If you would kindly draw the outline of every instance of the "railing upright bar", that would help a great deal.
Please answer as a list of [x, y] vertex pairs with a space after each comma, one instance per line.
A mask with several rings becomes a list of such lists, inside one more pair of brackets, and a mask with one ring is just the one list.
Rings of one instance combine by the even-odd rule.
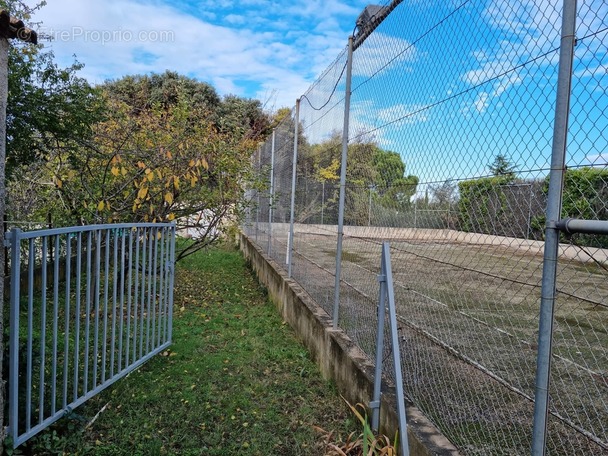
[[145, 352], [148, 353], [150, 348], [150, 335], [152, 314], [151, 291], [151, 287], [153, 275], [153, 253], [152, 249], [153, 245], [153, 230], [151, 229], [147, 231], [148, 264], [147, 277], [146, 312], [146, 335]]
[[143, 355], [144, 339], [144, 335], [146, 307], [146, 279], [147, 271], [146, 267], [147, 253], [147, 238], [146, 240], [147, 231], [143, 228], [142, 242], [141, 283], [141, 294], [140, 317], [140, 330], [139, 334], [140, 338], [139, 343], [139, 353], [138, 357], [141, 358]]
[[161, 345], [164, 340], [164, 323], [166, 316], [165, 289], [165, 276], [166, 272], [165, 263], [166, 263], [165, 256], [166, 235], [167, 231], [164, 227], [161, 231], [160, 248], [160, 262], [159, 269], [160, 267], [159, 282], [159, 308], [158, 331], [157, 337], [158, 337], [157, 345]]
[[10, 325], [9, 346], [10, 352], [9, 361], [10, 365], [9, 374], [10, 378], [9, 389], [9, 414], [10, 434], [15, 442], [19, 434], [18, 424], [19, 406], [18, 384], [19, 376], [19, 317], [20, 275], [21, 264], [20, 263], [20, 229], [12, 229], [9, 235], [11, 251], [11, 265], [10, 310]]
[[94, 346], [92, 364], [93, 362], [93, 369], [92, 390], [97, 387], [98, 358], [99, 348], [99, 323], [100, 315], [99, 317], [100, 305], [100, 284], [101, 262], [101, 241], [102, 231], [98, 229], [95, 233], [96, 238], [95, 265], [95, 275], [94, 298], [95, 311], [94, 329]]
[[133, 293], [132, 295], [133, 285], [132, 279], [133, 263], [133, 230], [129, 230], [128, 239], [128, 262], [127, 285], [127, 332], [126, 339], [125, 362], [125, 366], [129, 366], [130, 349], [131, 339], [131, 323], [132, 303]]
[[125, 231], [121, 230], [120, 238], [121, 242], [120, 251], [121, 252], [120, 257], [120, 297], [119, 334], [118, 361], [118, 371], [122, 371], [123, 351], [124, 334], [125, 304], [125, 250], [126, 246]]
[[46, 315], [47, 291], [48, 251], [48, 239], [45, 235], [42, 239], [42, 259], [41, 264], [42, 268], [41, 279], [41, 312], [40, 335], [41, 344], [40, 349], [39, 396], [39, 422], [42, 422], [44, 418], [45, 392], [45, 368], [46, 346]]
[[67, 234], [65, 238], [66, 242], [65, 269], [65, 312], [64, 316], [65, 322], [64, 341], [63, 374], [63, 389], [62, 404], [63, 409], [67, 409], [68, 399], [68, 377], [69, 361], [70, 323], [71, 317], [70, 313], [71, 287], [71, 235]]
[[139, 228], [137, 228], [134, 235], [135, 253], [135, 263], [133, 267], [135, 271], [135, 273], [133, 303], [134, 308], [133, 327], [133, 353], [132, 357], [134, 361], [137, 357], [138, 336], [139, 320], [139, 272], [140, 246], [139, 240], [140, 236]]
[[28, 308], [27, 331], [27, 367], [26, 390], [26, 432], [29, 432], [31, 428], [31, 414], [32, 392], [32, 379], [33, 345], [33, 318], [34, 308], [33, 304], [34, 292], [35, 249], [34, 244], [34, 239], [30, 239], [28, 243]]
[[104, 273], [103, 277], [104, 281], [103, 312], [103, 341], [101, 357], [101, 383], [105, 382], [106, 378], [106, 367], [108, 346], [108, 342], [107, 338], [108, 334], [108, 323], [109, 301], [109, 288], [110, 266], [110, 257], [111, 235], [110, 230], [106, 228], [105, 231], [105, 241], [104, 264]]
[[110, 360], [110, 378], [114, 377], [115, 356], [116, 346], [117, 313], [118, 285], [118, 247], [119, 243], [118, 230], [114, 230], [112, 234], [113, 242], [113, 282], [112, 305], [112, 320], [111, 337]]
[[91, 307], [91, 285], [92, 273], [91, 269], [92, 263], [92, 240], [93, 232], [91, 231], [87, 233], [86, 250], [86, 275], [85, 294], [85, 310], [86, 314], [85, 318], [85, 339], [84, 362], [83, 389], [84, 395], [89, 391], [88, 387], [89, 365], [90, 343], [90, 329]]
[[163, 285], [164, 293], [164, 301], [165, 312], [163, 324], [163, 342], [167, 340], [168, 329], [167, 328], [168, 324], [169, 302], [169, 268], [168, 268], [170, 253], [170, 230], [169, 228], [165, 234], [166, 238], [165, 250], [165, 254], [163, 258], [163, 265], [164, 287]]
[[54, 293], [53, 300], [53, 350], [52, 369], [51, 392], [51, 414], [54, 415], [56, 411], [57, 387], [58, 338], [58, 318], [59, 296], [60, 253], [60, 236], [57, 234], [54, 241], [54, 280], [53, 289]]
[[81, 301], [81, 292], [82, 260], [82, 233], [78, 231], [76, 246], [76, 266], [75, 289], [76, 293], [75, 298], [75, 327], [74, 329], [75, 333], [74, 338], [75, 340], [74, 347], [73, 397], [72, 401], [75, 401], [78, 397], [78, 380], [80, 372], [80, 365], [79, 361], [80, 357], [80, 345]]
[[157, 288], [157, 269], [159, 249], [158, 246], [158, 236], [160, 233], [158, 229], [154, 229], [153, 250], [153, 269], [152, 292], [151, 298], [152, 302], [152, 332], [151, 343], [152, 349], [157, 348], [156, 339], [157, 315], [157, 302], [156, 298]]
[[[147, 230], [146, 231], [146, 251], [147, 265], [148, 267], [146, 271], [146, 292], [142, 301], [144, 304], [146, 310], [146, 314], [145, 322], [143, 323], [142, 332], [144, 328], [146, 332], [145, 343], [145, 353], [147, 353], [150, 348], [150, 284], [152, 281], [152, 232]], [[140, 356], [140, 359], [143, 355], [143, 352]]]

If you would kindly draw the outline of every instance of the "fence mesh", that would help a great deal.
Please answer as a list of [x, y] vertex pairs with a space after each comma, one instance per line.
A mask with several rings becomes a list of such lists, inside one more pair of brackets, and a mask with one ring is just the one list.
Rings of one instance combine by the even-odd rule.
[[[382, 240], [390, 240], [401, 334], [405, 389], [409, 397], [464, 454], [528, 454], [531, 447], [546, 208], [556, 102], [562, 8], [557, 2], [500, 1], [400, 2], [366, 39], [357, 43], [352, 62], [352, 82], [339, 299], [339, 324], [373, 360], [375, 351], [377, 276]], [[547, 454], [607, 454], [608, 444], [608, 236], [595, 234], [561, 235], [554, 326]], [[347, 52], [343, 52], [300, 100], [292, 276], [332, 315], [335, 296], [336, 253]], [[608, 221], [608, 93], [608, 6], [602, 1], [587, 1], [578, 6], [562, 218]], [[295, 117], [294, 110], [275, 130], [274, 189], [268, 181], [244, 230], [283, 265], [287, 258]], [[254, 229], [255, 216], [267, 223], [272, 209], [272, 241], [265, 245], [270, 228]], [[261, 173], [270, 165], [269, 140], [262, 149]]]

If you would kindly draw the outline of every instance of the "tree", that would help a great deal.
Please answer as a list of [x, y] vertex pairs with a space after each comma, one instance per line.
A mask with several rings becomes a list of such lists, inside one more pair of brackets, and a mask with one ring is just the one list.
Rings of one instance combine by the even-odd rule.
[[448, 207], [455, 202], [456, 198], [456, 184], [451, 180], [447, 180], [440, 184], [434, 185], [430, 187], [432, 196], [432, 203], [440, 207]]
[[[405, 175], [406, 167], [399, 154], [381, 149], [375, 143], [368, 141], [359, 141], [349, 145], [347, 153], [346, 193], [345, 198], [345, 223], [357, 225], [367, 224], [370, 216], [370, 197], [373, 201], [374, 206], [392, 211], [405, 210], [410, 204], [410, 200], [416, 191], [418, 180], [416, 176]], [[334, 132], [328, 140], [310, 147], [307, 154], [298, 156], [298, 175], [303, 177], [307, 187], [312, 181], [324, 184], [323, 202], [309, 197], [306, 206], [299, 205], [298, 210], [300, 214], [304, 213], [308, 219], [324, 211], [324, 221], [337, 222], [339, 188], [338, 184], [341, 172], [341, 152], [342, 138], [340, 132]], [[329, 183], [329, 195], [325, 183]], [[304, 193], [309, 194], [308, 189]]]
[[492, 163], [488, 164], [488, 168], [493, 176], [507, 176], [514, 180], [517, 168], [517, 167], [511, 163], [507, 157], [503, 153], [498, 153], [495, 157]]
[[100, 88], [108, 108], [108, 117], [94, 126], [92, 139], [82, 144], [77, 153], [58, 154], [48, 166], [53, 175], [57, 195], [69, 217], [82, 223], [117, 222], [165, 222], [175, 220], [179, 231], [193, 236], [194, 242], [178, 253], [179, 259], [204, 247], [218, 238], [229, 223], [237, 221], [244, 206], [244, 183], [253, 177], [249, 158], [264, 130], [264, 113], [255, 111], [260, 105], [231, 97], [225, 107], [214, 95], [215, 91], [208, 85], [168, 72], [162, 75], [128, 77], [123, 80], [113, 81]]
[[242, 98], [234, 95], [227, 95], [222, 101], [218, 107], [216, 114], [217, 118], [216, 123], [220, 132], [235, 134], [255, 140], [259, 140], [268, 136], [272, 131], [270, 118], [263, 108], [262, 102], [258, 100]]
[[153, 106], [167, 110], [174, 106], [180, 98], [187, 98], [190, 105], [196, 108], [206, 109], [210, 112], [214, 112], [221, 104], [221, 100], [214, 88], [209, 84], [192, 79], [171, 71], [167, 71], [162, 74], [138, 75], [129, 75], [117, 80], [108, 81], [102, 86], [115, 100], [123, 102], [135, 110], [132, 114], [137, 115], [136, 111], [149, 109]]
[[[57, 212], [53, 207], [58, 205], [53, 190], [52, 174], [46, 167], [59, 154], [66, 156], [73, 155], [85, 141], [89, 141], [93, 133], [92, 126], [104, 118], [104, 107], [98, 91], [77, 75], [83, 65], [77, 62], [65, 69], [56, 65], [52, 52], [43, 52], [41, 47], [23, 45], [11, 46], [9, 56], [9, 94], [7, 114], [7, 160], [8, 220], [33, 221], [46, 220], [48, 212]], [[5, 2], [14, 10], [28, 18], [32, 11], [20, 2]], [[43, 1], [33, 9], [44, 6]]]
[[405, 176], [406, 166], [403, 162], [400, 155], [394, 152], [381, 149], [376, 147], [373, 160], [373, 164], [377, 174], [375, 187], [381, 199], [381, 203], [384, 207], [391, 208], [398, 210], [404, 210], [409, 207], [411, 199], [416, 192], [418, 181], [418, 177], [410, 175]]

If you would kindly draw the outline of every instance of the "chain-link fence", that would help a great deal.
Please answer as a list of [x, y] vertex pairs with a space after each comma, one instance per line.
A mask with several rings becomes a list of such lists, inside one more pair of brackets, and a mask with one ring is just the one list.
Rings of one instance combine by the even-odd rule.
[[[409, 397], [464, 454], [504, 455], [529, 454], [533, 439], [549, 454], [596, 455], [608, 453], [608, 234], [605, 223], [572, 222], [567, 233], [565, 218], [608, 222], [608, 4], [600, 1], [574, 2], [493, 1], [391, 2], [381, 7], [368, 7], [360, 18], [352, 44], [352, 60], [347, 48], [300, 99], [253, 160], [268, 184], [249, 193], [256, 204], [244, 226], [244, 232], [289, 271], [373, 360], [376, 331], [377, 275], [382, 240], [390, 240], [401, 333], [405, 389]], [[543, 412], [543, 371], [551, 367], [547, 413]], [[565, 139], [567, 126], [566, 162], [560, 163], [560, 140]], [[569, 25], [568, 8], [576, 7], [576, 15]], [[570, 69], [568, 48], [575, 45]], [[575, 23], [575, 39], [567, 30]]]

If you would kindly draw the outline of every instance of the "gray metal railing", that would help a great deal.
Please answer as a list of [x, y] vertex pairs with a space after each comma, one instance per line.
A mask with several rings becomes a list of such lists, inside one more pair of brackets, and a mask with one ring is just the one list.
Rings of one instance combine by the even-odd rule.
[[10, 271], [10, 304], [9, 387], [9, 431], [14, 446], [18, 446], [163, 350], [171, 344], [175, 245], [175, 226], [171, 224], [117, 224], [64, 228], [27, 232], [16, 229], [7, 233], [7, 246], [11, 248]]

